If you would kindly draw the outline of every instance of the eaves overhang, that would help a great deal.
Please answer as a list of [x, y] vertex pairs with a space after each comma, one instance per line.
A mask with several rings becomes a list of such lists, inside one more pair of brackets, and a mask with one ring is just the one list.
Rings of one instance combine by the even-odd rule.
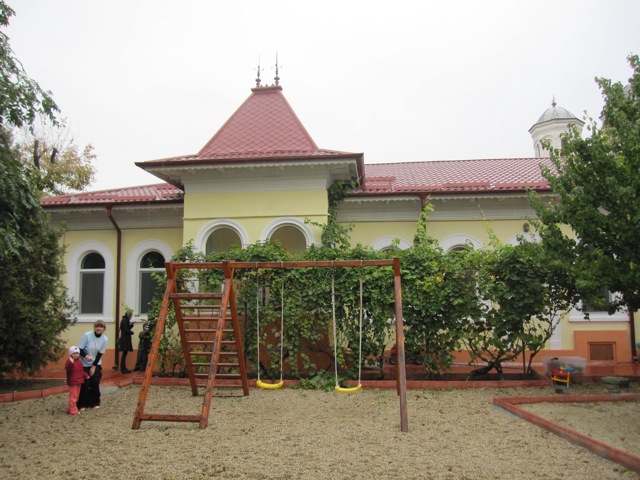
[[232, 160], [218, 161], [213, 161], [198, 159], [186, 159], [182, 157], [178, 161], [174, 158], [152, 161], [136, 162], [137, 166], [165, 181], [179, 188], [184, 189], [183, 177], [185, 173], [197, 171], [221, 171], [237, 169], [258, 168], [283, 169], [289, 167], [309, 166], [307, 167], [346, 166], [349, 178], [361, 181], [364, 175], [364, 154], [339, 153], [328, 156], [295, 156], [236, 158]]

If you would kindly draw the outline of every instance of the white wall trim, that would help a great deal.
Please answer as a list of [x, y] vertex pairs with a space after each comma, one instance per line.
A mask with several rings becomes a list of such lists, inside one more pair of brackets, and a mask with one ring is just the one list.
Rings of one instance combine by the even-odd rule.
[[100, 242], [92, 241], [88, 241], [80, 244], [71, 252], [67, 265], [67, 280], [66, 284], [69, 294], [75, 301], [79, 302], [80, 298], [80, 271], [81, 261], [85, 255], [91, 252], [97, 252], [105, 259], [105, 270], [103, 300], [103, 306], [104, 310], [102, 314], [90, 314], [78, 315], [78, 323], [92, 323], [100, 318], [110, 324], [114, 319], [114, 290], [115, 292], [114, 279], [115, 261], [112, 252], [107, 246]]
[[206, 252], [206, 244], [209, 237], [214, 231], [223, 228], [229, 228], [234, 231], [239, 235], [243, 248], [250, 244], [249, 236], [240, 223], [230, 219], [225, 218], [223, 219], [217, 219], [209, 222], [202, 227], [197, 234], [194, 241], [194, 245], [197, 251], [204, 253]]
[[452, 248], [459, 246], [464, 246], [468, 241], [472, 244], [474, 249], [483, 249], [484, 245], [476, 238], [472, 236], [464, 234], [454, 234], [443, 239], [440, 243], [440, 247], [446, 252]]
[[300, 230], [304, 235], [307, 248], [315, 243], [315, 238], [310, 228], [303, 222], [297, 218], [293, 217], [280, 217], [269, 222], [263, 230], [260, 236], [260, 242], [268, 242], [275, 231], [279, 228], [285, 226], [291, 226]]
[[395, 236], [385, 236], [377, 239], [369, 245], [377, 251], [380, 251], [391, 246], [394, 240], [398, 239], [399, 241], [398, 247], [402, 250], [410, 248], [411, 244], [402, 238]]
[[518, 237], [522, 237], [526, 242], [535, 243], [540, 243], [541, 239], [540, 235], [536, 233], [529, 233], [531, 232], [523, 233], [518, 234], [514, 235], [505, 243], [512, 246], [516, 246], [520, 244]]
[[174, 253], [170, 247], [164, 242], [157, 240], [146, 240], [140, 242], [132, 249], [127, 258], [125, 278], [126, 284], [125, 303], [128, 307], [133, 309], [135, 314], [139, 316], [140, 309], [139, 300], [139, 291], [140, 287], [138, 274], [140, 262], [143, 256], [150, 251], [158, 251], [164, 256], [165, 262], [170, 261]]

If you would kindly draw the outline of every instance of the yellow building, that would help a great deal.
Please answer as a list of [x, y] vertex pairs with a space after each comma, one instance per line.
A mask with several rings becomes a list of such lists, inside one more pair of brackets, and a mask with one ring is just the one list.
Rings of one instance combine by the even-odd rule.
[[[435, 206], [427, 224], [428, 232], [446, 251], [470, 243], [477, 249], [488, 245], [487, 223], [503, 242], [516, 242], [517, 235], [530, 234], [527, 219], [534, 215], [524, 190], [529, 187], [543, 195], [552, 195], [547, 182], [540, 174], [540, 164], [551, 164], [541, 144], [543, 139], [557, 145], [561, 134], [572, 122], [582, 128], [583, 123], [554, 102], [530, 129], [537, 157], [472, 160], [365, 164], [364, 154], [320, 149], [299, 120], [277, 84], [272, 86], [258, 86], [197, 154], [135, 163], [164, 182], [159, 184], [45, 198], [41, 204], [51, 215], [53, 224], [66, 224], [66, 283], [70, 295], [79, 302], [78, 323], [65, 334], [72, 344], [98, 319], [105, 320], [111, 348], [105, 364], [114, 361], [115, 338], [114, 329], [125, 305], [133, 310], [138, 318], [145, 318], [154, 283], [150, 273], [160, 271], [176, 250], [191, 240], [200, 252], [225, 251], [232, 245], [248, 245], [260, 241], [279, 240], [288, 251], [297, 252], [320, 242], [320, 228], [304, 222], [326, 223], [328, 212], [327, 188], [338, 180], [357, 180], [360, 187], [349, 195], [339, 208], [338, 221], [354, 225], [351, 241], [382, 250], [397, 240], [401, 248], [410, 246], [420, 213], [427, 200]], [[576, 355], [591, 361], [631, 362], [630, 322], [626, 312], [610, 316], [603, 312], [592, 312], [588, 323], [579, 312], [570, 312], [558, 327], [548, 346], [554, 355]]]

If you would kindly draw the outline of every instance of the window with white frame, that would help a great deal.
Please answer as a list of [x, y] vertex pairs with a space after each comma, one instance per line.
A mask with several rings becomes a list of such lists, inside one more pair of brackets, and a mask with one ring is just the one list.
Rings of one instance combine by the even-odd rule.
[[314, 243], [314, 236], [309, 227], [302, 221], [294, 217], [281, 217], [271, 221], [265, 228], [261, 234], [260, 239], [261, 242], [269, 242], [273, 243], [278, 242], [288, 251], [294, 253], [301, 252]]
[[159, 283], [155, 275], [162, 274], [165, 270], [165, 258], [159, 251], [150, 251], [145, 254], [140, 261], [139, 270], [139, 313], [143, 315], [147, 314], [149, 309], [149, 304], [152, 300]]
[[96, 252], [88, 252], [82, 259], [80, 269], [79, 314], [104, 314], [104, 309], [105, 266], [105, 261], [102, 255]]
[[306, 247], [306, 240], [304, 235], [296, 225], [284, 225], [273, 231], [269, 239], [271, 243], [280, 243], [288, 252], [295, 253], [299, 253], [305, 251]]
[[213, 230], [207, 239], [205, 250], [206, 254], [209, 254], [213, 252], [226, 252], [233, 246], [242, 246], [242, 240], [237, 231], [230, 227], [223, 226]]

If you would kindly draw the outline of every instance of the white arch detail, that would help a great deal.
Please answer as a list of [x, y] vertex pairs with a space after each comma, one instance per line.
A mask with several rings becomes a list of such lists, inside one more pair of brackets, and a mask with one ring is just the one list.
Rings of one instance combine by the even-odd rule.
[[202, 253], [206, 253], [206, 243], [210, 235], [216, 230], [223, 228], [229, 228], [236, 232], [239, 235], [243, 248], [250, 244], [249, 236], [240, 223], [230, 219], [216, 219], [205, 224], [198, 232], [194, 240], [194, 245], [196, 249]]
[[101, 319], [108, 323], [114, 322], [114, 276], [115, 264], [114, 257], [111, 251], [107, 246], [100, 242], [92, 241], [88, 241], [82, 243], [77, 246], [70, 255], [67, 265], [67, 280], [66, 284], [69, 294], [75, 301], [79, 302], [80, 298], [80, 270], [81, 262], [85, 255], [92, 252], [96, 252], [103, 256], [105, 263], [105, 270], [103, 300], [103, 306], [104, 310], [102, 314], [90, 314], [78, 315], [78, 323], [88, 323]]
[[126, 280], [126, 287], [125, 302], [128, 307], [133, 309], [136, 314], [140, 313], [139, 296], [139, 289], [140, 287], [138, 279], [139, 265], [143, 256], [150, 251], [159, 251], [164, 257], [166, 262], [171, 260], [174, 252], [166, 243], [158, 240], [145, 240], [138, 243], [130, 252], [127, 259], [125, 276]]
[[468, 242], [472, 244], [474, 249], [483, 249], [484, 245], [476, 238], [472, 236], [463, 234], [454, 234], [443, 239], [440, 243], [440, 247], [446, 252], [455, 247], [460, 246], [464, 246]]
[[536, 233], [532, 233], [528, 232], [528, 233], [517, 234], [511, 237], [506, 243], [512, 246], [516, 246], [522, 242], [518, 241], [520, 236], [525, 242], [538, 243], [541, 241], [540, 235]]
[[316, 242], [312, 231], [305, 223], [294, 217], [282, 217], [273, 220], [266, 225], [260, 236], [260, 242], [268, 242], [270, 238], [277, 229], [284, 226], [291, 226], [300, 230], [305, 238], [306, 248], [312, 245]]
[[377, 239], [369, 245], [375, 250], [380, 251], [391, 246], [394, 240], [398, 240], [399, 242], [398, 247], [403, 250], [410, 248], [411, 244], [402, 238], [394, 236], [385, 236]]

